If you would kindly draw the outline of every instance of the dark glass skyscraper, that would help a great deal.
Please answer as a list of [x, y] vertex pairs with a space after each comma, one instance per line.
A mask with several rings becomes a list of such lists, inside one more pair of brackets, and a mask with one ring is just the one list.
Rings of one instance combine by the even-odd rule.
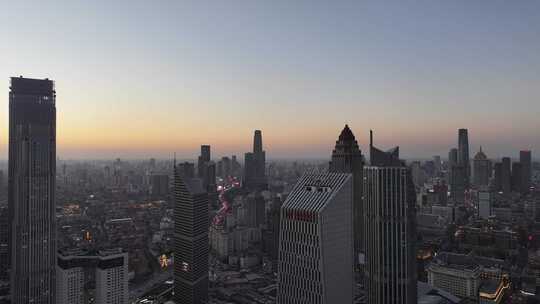
[[20, 78], [11, 78], [11, 88], [9, 96], [9, 170], [8, 190], [11, 258], [11, 288], [12, 304], [27, 303], [51, 304], [55, 303], [56, 230], [55, 211], [56, 133], [56, 114], [54, 81]]
[[252, 190], [266, 190], [267, 186], [267, 182], [265, 170], [265, 163], [266, 155], [262, 145], [262, 134], [260, 130], [255, 130], [254, 135], [253, 152], [249, 152], [245, 154], [245, 160], [244, 185], [247, 189]]
[[504, 157], [502, 158], [501, 177], [501, 182], [502, 192], [508, 195], [511, 191], [511, 159], [508, 157]]
[[355, 256], [355, 261], [358, 261], [358, 254], [363, 251], [363, 214], [362, 191], [362, 170], [364, 165], [363, 156], [353, 133], [350, 129], [348, 125], [345, 125], [336, 142], [329, 165], [329, 172], [336, 173], [351, 173], [353, 178], [353, 229]]
[[523, 182], [521, 191], [526, 193], [531, 185], [532, 164], [531, 163], [531, 151], [529, 150], [523, 150], [521, 151], [520, 152], [520, 162], [522, 165], [522, 182]]
[[378, 162], [377, 166], [364, 167], [363, 173], [364, 179], [363, 187], [364, 199], [364, 222], [366, 261], [366, 287], [367, 303], [374, 304], [410, 304], [417, 303], [417, 277], [415, 244], [416, 238], [416, 213], [415, 209], [416, 193], [410, 170], [403, 163], [396, 165], [399, 160], [399, 154], [390, 150], [384, 158], [381, 153], [379, 161], [386, 157], [388, 163]]
[[468, 135], [468, 129], [458, 129], [458, 164], [465, 168], [466, 175], [465, 176], [465, 184], [467, 187], [469, 186], [470, 174], [469, 148]]
[[208, 265], [209, 247], [208, 224], [208, 195], [202, 184], [201, 179], [194, 179], [182, 178], [179, 171], [175, 167], [175, 196], [174, 217], [175, 221], [174, 232], [174, 299], [176, 303], [197, 304], [207, 303], [208, 297]]

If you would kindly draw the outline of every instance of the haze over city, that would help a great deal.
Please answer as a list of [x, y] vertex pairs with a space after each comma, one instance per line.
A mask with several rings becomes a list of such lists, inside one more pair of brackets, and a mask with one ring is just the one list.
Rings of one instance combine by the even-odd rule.
[[60, 1], [13, 1], [3, 4], [0, 13], [0, 35], [2, 42], [0, 61], [0, 118], [0, 158], [7, 159], [9, 76], [55, 79], [57, 93], [58, 125], [58, 156], [63, 159], [92, 158], [171, 158], [173, 151], [181, 158], [195, 158], [200, 144], [212, 144], [215, 155], [240, 154], [251, 146], [250, 137], [254, 129], [264, 129], [265, 145], [271, 147], [267, 158], [329, 158], [328, 145], [334, 141], [336, 132], [347, 122], [354, 131], [362, 150], [367, 149], [369, 128], [375, 130], [377, 145], [384, 147], [400, 144], [404, 158], [428, 158], [435, 154], [446, 155], [449, 145], [455, 145], [455, 129], [468, 127], [472, 151], [477, 151], [480, 145], [493, 157], [507, 155], [517, 157], [516, 151], [524, 149], [540, 150], [539, 128], [540, 96], [540, 1], [480, 1], [423, 1], [394, 3], [354, 1], [335, 3], [316, 1], [257, 1], [213, 2], [211, 6], [198, 1], [160, 1], [159, 5], [145, 1]]

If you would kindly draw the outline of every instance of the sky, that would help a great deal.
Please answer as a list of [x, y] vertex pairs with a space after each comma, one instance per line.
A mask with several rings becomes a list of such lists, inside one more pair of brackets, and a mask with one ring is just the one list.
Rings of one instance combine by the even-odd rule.
[[195, 158], [201, 144], [212, 144], [213, 156], [240, 155], [252, 148], [253, 129], [261, 129], [268, 158], [328, 158], [340, 131], [347, 122], [358, 139], [361, 149], [367, 152], [369, 128], [375, 131], [375, 144], [383, 148], [399, 145], [404, 158], [425, 158], [438, 154], [446, 156], [450, 148], [457, 146], [457, 128], [468, 128], [472, 156], [482, 146], [488, 157], [515, 156], [523, 149], [540, 150], [540, 1], [301, 1], [225, 1], [121, 1], [21, 1], [3, 1], [0, 11], [0, 97], [0, 158], [7, 158], [9, 77], [51, 78], [56, 82], [58, 156], [64, 159], [170, 157], [174, 151], [180, 157]]

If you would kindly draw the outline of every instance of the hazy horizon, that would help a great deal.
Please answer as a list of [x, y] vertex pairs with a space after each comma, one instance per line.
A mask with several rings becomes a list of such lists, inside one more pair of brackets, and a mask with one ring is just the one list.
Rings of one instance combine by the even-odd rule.
[[540, 85], [540, 2], [470, 1], [400, 3], [360, 2], [323, 3], [318, 1], [276, 2], [243, 1], [214, 3], [211, 7], [197, 1], [151, 3], [144, 1], [107, 2], [61, 1], [46, 3], [35, 1], [11, 1], [0, 12], [0, 33], [3, 41], [0, 59], [0, 124], [0, 159], [7, 159], [9, 77], [50, 78], [56, 82], [58, 156], [65, 159], [168, 158], [176, 151], [179, 158], [195, 158], [201, 144], [210, 144], [215, 157], [235, 154], [240, 158], [251, 149], [253, 130], [261, 128], [268, 159], [301, 158], [322, 159], [329, 158], [337, 137], [346, 122], [350, 125], [365, 155], [368, 149], [369, 128], [375, 130], [375, 145], [385, 149], [399, 144], [403, 158], [430, 158], [433, 154], [446, 158], [449, 149], [457, 146], [457, 128], [468, 128], [471, 158], [482, 147], [489, 158], [516, 157], [523, 150], [540, 151]]

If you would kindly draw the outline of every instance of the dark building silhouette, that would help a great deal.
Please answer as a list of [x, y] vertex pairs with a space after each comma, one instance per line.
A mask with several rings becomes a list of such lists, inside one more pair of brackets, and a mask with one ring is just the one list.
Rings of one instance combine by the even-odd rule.
[[211, 161], [211, 150], [210, 145], [201, 145], [201, 154], [198, 158], [198, 176], [202, 181], [204, 189], [209, 192], [216, 192], [216, 164]]
[[267, 222], [267, 228], [265, 231], [265, 250], [269, 256], [272, 262], [274, 271], [277, 271], [277, 265], [279, 249], [279, 244], [280, 222], [281, 217], [280, 216], [282, 204], [282, 199], [279, 197], [275, 197], [272, 202], [272, 204], [268, 213]]
[[11, 297], [14, 304], [30, 303], [51, 304], [55, 303], [56, 228], [55, 209], [56, 145], [56, 114], [54, 81], [21, 78], [11, 78], [11, 85], [9, 97], [9, 170], [8, 189], [11, 259]]
[[198, 177], [201, 178], [204, 176], [204, 164], [210, 161], [211, 161], [211, 149], [210, 145], [201, 145], [201, 151], [200, 155], [198, 159]]
[[470, 171], [469, 150], [468, 133], [468, 129], [458, 129], [458, 164], [465, 168], [466, 173], [464, 177], [465, 179], [464, 183], [468, 188], [470, 179]]
[[377, 148], [373, 144], [373, 133], [370, 129], [370, 166], [401, 166], [401, 162], [399, 158], [399, 145], [387, 151], [383, 151]]
[[511, 191], [511, 159], [508, 157], [504, 157], [502, 158], [501, 177], [501, 191], [506, 194], [509, 194]]
[[353, 229], [355, 256], [356, 261], [358, 258], [358, 254], [363, 251], [363, 214], [362, 191], [362, 169], [364, 165], [363, 156], [353, 133], [347, 124], [339, 135], [334, 148], [329, 165], [329, 172], [336, 173], [351, 173], [353, 178]]
[[453, 166], [458, 164], [458, 149], [454, 148], [453, 148], [451, 149], [450, 149], [448, 158], [449, 160], [449, 167]]
[[9, 227], [8, 214], [8, 210], [7, 206], [0, 206], [0, 281], [9, 281], [9, 274], [8, 270], [9, 262], [9, 248], [8, 244], [9, 238]]
[[528, 192], [529, 188], [531, 185], [532, 166], [531, 161], [531, 151], [529, 150], [523, 150], [521, 151], [520, 152], [520, 162], [522, 165], [522, 172], [523, 176], [522, 179], [523, 183], [522, 185], [521, 192]]
[[194, 163], [184, 162], [179, 164], [176, 167], [179, 174], [182, 178], [191, 179], [191, 178], [195, 178], [195, 172]]
[[208, 299], [208, 265], [209, 247], [208, 224], [209, 219], [208, 210], [208, 195], [202, 184], [200, 179], [183, 179], [175, 167], [175, 182], [174, 186], [175, 194], [174, 219], [175, 219], [174, 234], [174, 299], [175, 303], [197, 304], [207, 303]]
[[265, 170], [265, 163], [266, 155], [262, 145], [262, 134], [260, 130], [255, 130], [254, 135], [253, 152], [249, 152], [245, 154], [245, 165], [244, 180], [244, 187], [250, 190], [267, 190], [267, 180]]
[[410, 170], [406, 167], [404, 162], [399, 163], [399, 154], [394, 150], [387, 153], [386, 163], [381, 156], [377, 162], [377, 166], [364, 167], [364, 189], [364, 220], [366, 263], [366, 271], [365, 275], [367, 303], [374, 304], [385, 304], [400, 303], [407, 304], [417, 303], [417, 276], [415, 243], [416, 239], [416, 213], [415, 209], [416, 193]]
[[150, 177], [151, 194], [155, 197], [160, 196], [164, 196], [168, 194], [169, 192], [169, 176], [166, 174], [152, 174]]
[[492, 185], [492, 189], [497, 192], [502, 191], [502, 163], [500, 162], [498, 162], [494, 164], [493, 175]]
[[519, 162], [513, 162], [512, 164], [511, 183], [512, 191], [517, 192], [519, 192], [518, 193], [523, 191], [523, 183], [524, 185], [523, 178], [524, 178], [523, 173], [523, 167], [521, 163]]
[[479, 152], [475, 156], [473, 162], [473, 184], [478, 187], [484, 187], [489, 185], [489, 181], [491, 177], [491, 173], [492, 169], [491, 162], [487, 157], [485, 153], [483, 152], [481, 146]]

